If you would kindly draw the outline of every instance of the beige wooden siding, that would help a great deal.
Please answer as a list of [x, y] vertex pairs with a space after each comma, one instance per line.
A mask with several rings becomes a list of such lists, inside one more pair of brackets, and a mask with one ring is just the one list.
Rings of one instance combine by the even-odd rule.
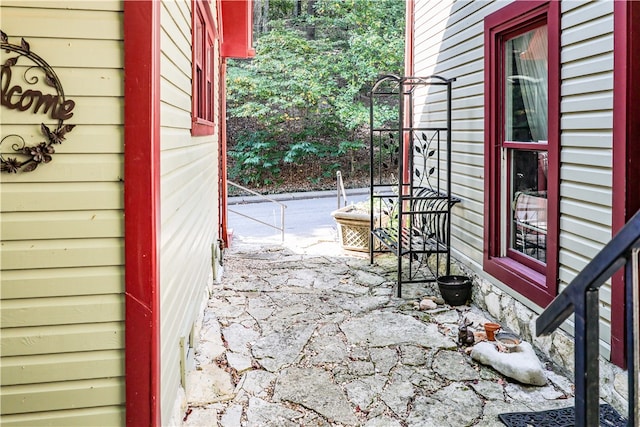
[[[452, 218], [452, 245], [462, 254], [480, 267], [482, 260], [484, 192], [484, 62], [483, 17], [502, 6], [488, 2], [457, 2], [453, 1], [417, 1], [414, 49], [415, 53], [414, 74], [419, 76], [438, 75], [448, 78], [456, 78], [453, 87], [452, 112], [453, 125], [452, 162], [452, 192], [464, 201], [454, 208], [455, 212]], [[443, 120], [445, 108], [443, 97], [420, 91], [416, 99], [417, 121], [434, 122], [434, 117], [429, 115], [428, 110], [441, 112], [435, 120]]]
[[219, 219], [217, 214], [218, 138], [214, 136], [191, 137], [191, 78], [192, 74], [191, 39], [191, 3], [187, 0], [163, 2], [161, 10], [161, 177], [162, 218], [161, 231], [161, 337], [162, 349], [161, 390], [162, 418], [165, 422], [170, 419], [181, 384], [180, 367], [180, 339], [189, 337], [193, 323], [201, 313], [208, 286], [212, 280], [211, 246], [216, 242]]
[[[7, 426], [66, 425], [124, 425], [124, 318], [122, 154], [123, 150], [123, 61], [121, 1], [3, 1], [1, 8], [2, 28], [11, 43], [19, 43], [22, 37], [28, 41], [32, 50], [52, 66], [60, 79], [67, 98], [76, 101], [73, 117], [66, 122], [77, 126], [57, 148], [51, 163], [39, 166], [34, 172], [0, 175], [1, 297], [1, 424]], [[2, 134], [19, 134], [31, 145], [41, 140], [39, 125], [51, 121], [46, 116], [2, 108]]]
[[[560, 230], [560, 273], [561, 287], [566, 286], [611, 237], [611, 179], [613, 56], [613, 2], [579, 2], [563, 1], [561, 7], [562, 14], [561, 57], [561, 135]], [[452, 247], [479, 272], [482, 268], [484, 188], [484, 17], [505, 6], [507, 2], [474, 2], [417, 0], [415, 14], [415, 75], [436, 75], [457, 79], [453, 86], [453, 121], [452, 184], [454, 194], [463, 199], [454, 209]], [[416, 113], [420, 122], [429, 123], [442, 119], [442, 97], [435, 93], [426, 94], [423, 90], [416, 99]], [[603, 304], [601, 330], [603, 354], [608, 352], [610, 308], [610, 289], [606, 286], [601, 293]]]
[[[611, 216], [613, 96], [613, 2], [562, 2], [561, 58], [562, 62], [561, 113], [562, 144], [560, 250], [560, 284], [561, 288], [571, 281], [611, 238]], [[611, 291], [609, 285], [601, 289], [601, 324], [600, 333], [604, 355], [608, 356], [609, 351], [611, 308], [610, 303]]]

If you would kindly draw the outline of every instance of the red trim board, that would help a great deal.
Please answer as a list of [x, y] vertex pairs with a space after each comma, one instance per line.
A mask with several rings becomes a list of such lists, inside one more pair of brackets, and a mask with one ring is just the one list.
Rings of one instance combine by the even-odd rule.
[[[615, 235], [640, 207], [640, 193], [637, 186], [640, 181], [640, 123], [637, 119], [640, 115], [640, 105], [635, 101], [640, 95], [640, 32], [640, 2], [614, 2], [614, 77], [613, 154], [612, 225], [612, 234]], [[625, 352], [625, 297], [623, 272], [618, 272], [612, 279], [611, 314], [611, 361], [621, 367], [626, 367]]]
[[161, 426], [160, 405], [160, 358], [159, 267], [158, 254], [160, 213], [160, 1], [124, 1], [124, 54], [125, 74], [124, 141], [125, 274], [125, 363], [126, 385], [126, 426]]

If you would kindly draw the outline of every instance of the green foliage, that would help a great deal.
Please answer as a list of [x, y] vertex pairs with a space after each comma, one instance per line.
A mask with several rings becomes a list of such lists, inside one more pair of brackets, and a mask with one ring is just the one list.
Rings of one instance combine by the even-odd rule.
[[289, 163], [300, 163], [301, 160], [310, 156], [319, 155], [322, 148], [317, 144], [312, 143], [307, 141], [299, 142], [290, 145], [283, 158], [284, 162]]
[[279, 164], [280, 162], [277, 142], [273, 139], [269, 139], [269, 135], [264, 132], [246, 132], [238, 135], [236, 144], [234, 150], [229, 150], [228, 154], [234, 161], [233, 166], [229, 171], [230, 176], [234, 179], [238, 179], [244, 184], [256, 184], [269, 183], [269, 180], [280, 172]]
[[292, 16], [294, 10], [294, 6], [293, 1], [289, 0], [269, 0], [269, 12], [271, 19], [286, 19]]
[[[261, 167], [274, 169], [285, 163], [301, 164], [314, 159], [341, 156], [364, 147], [364, 142], [356, 139], [368, 127], [369, 115], [366, 94], [380, 74], [402, 74], [404, 47], [404, 2], [396, 0], [315, 0], [315, 14], [293, 16], [294, 0], [270, 0], [269, 30], [261, 35], [256, 42], [256, 56], [251, 60], [230, 60], [228, 64], [227, 96], [229, 117], [245, 119], [252, 122], [251, 135], [229, 135], [242, 147], [234, 149], [237, 171], [243, 176], [251, 175], [251, 180], [257, 183], [266, 176], [257, 169]], [[310, 26], [315, 27], [315, 38], [309, 40], [305, 31]], [[261, 149], [248, 147], [256, 142]], [[306, 0], [302, 10], [306, 11]]]
[[346, 155], [352, 151], [357, 151], [357, 150], [365, 148], [364, 141], [341, 141], [338, 146], [337, 151], [337, 155], [340, 156]]

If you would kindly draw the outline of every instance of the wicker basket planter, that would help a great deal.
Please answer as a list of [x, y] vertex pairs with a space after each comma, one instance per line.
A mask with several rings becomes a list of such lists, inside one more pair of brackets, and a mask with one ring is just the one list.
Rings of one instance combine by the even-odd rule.
[[[370, 213], [352, 205], [335, 210], [332, 214], [338, 226], [338, 236], [341, 246], [346, 250], [362, 252], [369, 252], [370, 232]], [[379, 216], [375, 214], [374, 219], [378, 221]]]

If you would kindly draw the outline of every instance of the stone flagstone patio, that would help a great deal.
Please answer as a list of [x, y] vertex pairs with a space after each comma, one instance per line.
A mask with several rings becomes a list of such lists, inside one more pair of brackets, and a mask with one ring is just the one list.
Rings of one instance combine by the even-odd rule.
[[[559, 408], [573, 405], [572, 382], [546, 365], [547, 385], [537, 387], [520, 384], [471, 359], [464, 347], [458, 346], [458, 324], [464, 316], [478, 328], [490, 317], [473, 306], [453, 307], [443, 304], [429, 288], [407, 288], [402, 299], [393, 296], [395, 258], [379, 256], [375, 265], [369, 265], [368, 257], [344, 255], [332, 241], [296, 248], [267, 244], [260, 245], [235, 242], [225, 257], [225, 273], [221, 284], [214, 285], [202, 322], [196, 354], [197, 369], [187, 378], [187, 402], [181, 421], [183, 426], [390, 426], [503, 426], [497, 417], [499, 413]], [[429, 295], [439, 303], [435, 309], [419, 310], [418, 301]]]

